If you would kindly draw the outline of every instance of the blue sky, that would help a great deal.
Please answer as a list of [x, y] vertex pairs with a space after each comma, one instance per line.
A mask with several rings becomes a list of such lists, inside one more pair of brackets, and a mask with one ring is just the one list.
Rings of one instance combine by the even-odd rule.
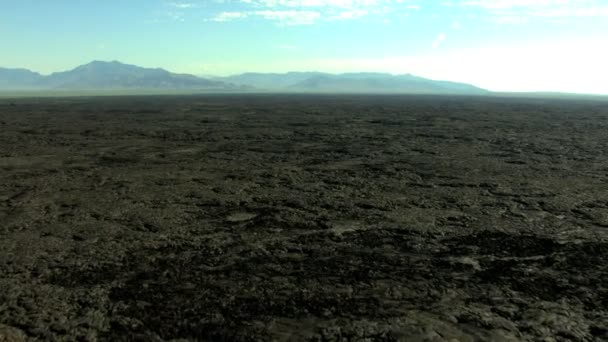
[[0, 66], [27, 68], [44, 73], [66, 70], [93, 60], [117, 60], [127, 63], [201, 75], [226, 75], [248, 71], [273, 72], [318, 70], [330, 72], [375, 71], [395, 73], [410, 73], [429, 78], [468, 82], [495, 91], [559, 91], [608, 94], [608, 0], [269, 0], [0, 0]]

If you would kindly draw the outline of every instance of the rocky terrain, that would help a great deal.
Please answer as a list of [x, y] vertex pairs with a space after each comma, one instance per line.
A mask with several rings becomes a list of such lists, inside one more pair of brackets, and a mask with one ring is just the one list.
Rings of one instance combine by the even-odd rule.
[[474, 97], [378, 96], [218, 95], [214, 96], [0, 99], [0, 341], [377, 341], [608, 341], [608, 102]]

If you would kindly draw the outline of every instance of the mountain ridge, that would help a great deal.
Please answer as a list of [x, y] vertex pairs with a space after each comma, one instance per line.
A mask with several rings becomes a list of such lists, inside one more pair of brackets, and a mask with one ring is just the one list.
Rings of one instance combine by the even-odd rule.
[[419, 93], [474, 94], [489, 94], [487, 90], [465, 83], [432, 80], [410, 74], [393, 75], [388, 73], [374, 72], [355, 72], [335, 74], [320, 72], [289, 72], [285, 73], [247, 73], [215, 78], [216, 79], [257, 88], [264, 88], [270, 90], [278, 90], [298, 92], [328, 92], [379, 93]]
[[307, 72], [266, 73], [250, 72], [224, 77], [208, 77], [204, 78], [189, 74], [171, 72], [161, 68], [147, 68], [115, 61], [103, 61], [95, 60], [68, 70], [44, 75], [24, 68], [0, 68], [0, 90], [70, 90], [152, 89], [163, 90], [186, 90], [246, 92], [257, 91], [303, 92], [370, 93], [486, 94], [490, 92], [466, 83], [432, 80], [409, 74], [397, 75], [378, 72], [356, 72], [336, 74], [315, 71]]
[[[16, 69], [0, 68], [0, 88], [9, 89], [57, 90], [74, 89], [97, 89], [101, 90], [108, 89], [190, 89], [213, 90], [237, 90], [241, 88], [225, 82], [205, 79], [193, 75], [172, 73], [162, 68], [147, 68], [115, 61], [108, 62], [95, 60], [89, 63], [78, 66], [70, 70], [55, 72], [45, 76], [26, 69]], [[34, 77], [18, 79], [13, 75], [37, 75], [40, 77]]]

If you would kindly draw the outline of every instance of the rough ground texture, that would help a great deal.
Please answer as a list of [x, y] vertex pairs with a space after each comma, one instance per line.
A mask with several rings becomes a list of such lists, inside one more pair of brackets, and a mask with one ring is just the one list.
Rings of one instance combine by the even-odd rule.
[[0, 340], [158, 341], [167, 340], [236, 341], [263, 340], [304, 341], [571, 341], [608, 341], [608, 102], [452, 97], [266, 96], [149, 97], [0, 100]]

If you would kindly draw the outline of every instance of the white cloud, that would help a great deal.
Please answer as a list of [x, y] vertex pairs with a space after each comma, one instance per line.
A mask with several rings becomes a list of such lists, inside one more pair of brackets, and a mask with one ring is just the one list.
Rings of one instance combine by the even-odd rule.
[[250, 11], [240, 12], [236, 11], [230, 12], [221, 12], [209, 20], [217, 22], [226, 22], [241, 19], [252, 17], [256, 17], [274, 21], [282, 25], [290, 26], [293, 25], [308, 25], [312, 24], [320, 17], [320, 13], [312, 11], [288, 10], [260, 10], [256, 11]]
[[395, 2], [391, 0], [240, 0], [243, 2], [265, 7], [295, 7], [299, 8], [306, 7], [325, 7], [348, 8], [353, 8], [366, 6], [366, 7], [379, 5], [385, 3]]
[[176, 21], [180, 21], [183, 22], [184, 20], [184, 14], [183, 12], [173, 11], [169, 11], [171, 12], [167, 12], [167, 16], [172, 20]]
[[571, 9], [563, 8], [557, 8], [544, 11], [540, 11], [534, 14], [539, 17], [552, 17], [556, 18], [573, 17], [608, 17], [608, 6], [595, 6], [591, 7], [584, 7]]
[[432, 45], [433, 48], [437, 48], [445, 41], [447, 37], [445, 33], [439, 33], [436, 38], [433, 40]]
[[239, 12], [222, 12], [210, 20], [218, 22], [224, 22], [233, 20], [238, 19], [245, 18], [249, 15], [247, 13]]
[[460, 6], [472, 8], [478, 8], [487, 13], [486, 20], [489, 21], [504, 24], [511, 24], [524, 23], [533, 20], [544, 19], [550, 21], [562, 21], [573, 18], [592, 17], [608, 17], [608, 6], [604, 0], [496, 0], [464, 0], [455, 3], [451, 2], [447, 4], [451, 6]]
[[153, 20], [156, 22], [163, 22], [167, 19], [173, 21], [177, 21], [181, 22], [185, 21], [185, 17], [188, 10], [189, 11], [199, 7], [199, 5], [193, 2], [177, 1], [165, 1], [164, 4], [168, 10], [164, 13], [167, 18]]
[[192, 8], [196, 7], [196, 5], [192, 3], [180, 2], [170, 2], [169, 5], [176, 8], [181, 9], [185, 9]]
[[466, 0], [461, 2], [462, 5], [467, 6], [475, 6], [482, 7], [488, 9], [508, 9], [522, 7], [535, 7], [544, 6], [542, 7], [550, 6], [565, 5], [577, 2], [583, 2], [579, 0]]
[[314, 23], [321, 15], [319, 12], [311, 11], [287, 10], [260, 10], [252, 13], [263, 18], [276, 21], [284, 25], [309, 25]]
[[325, 21], [346, 20], [354, 20], [369, 16], [384, 17], [393, 12], [407, 13], [411, 11], [416, 11], [421, 8], [419, 4], [422, 0], [214, 0], [217, 4], [228, 5], [235, 5], [244, 16], [226, 17], [221, 12], [210, 20], [217, 21], [225, 21], [250, 17], [259, 17], [276, 22], [281, 25], [309, 25], [321, 20]]
[[368, 15], [370, 13], [366, 10], [346, 10], [348, 11], [343, 11], [334, 16], [330, 17], [330, 19], [341, 20], [354, 19]]

